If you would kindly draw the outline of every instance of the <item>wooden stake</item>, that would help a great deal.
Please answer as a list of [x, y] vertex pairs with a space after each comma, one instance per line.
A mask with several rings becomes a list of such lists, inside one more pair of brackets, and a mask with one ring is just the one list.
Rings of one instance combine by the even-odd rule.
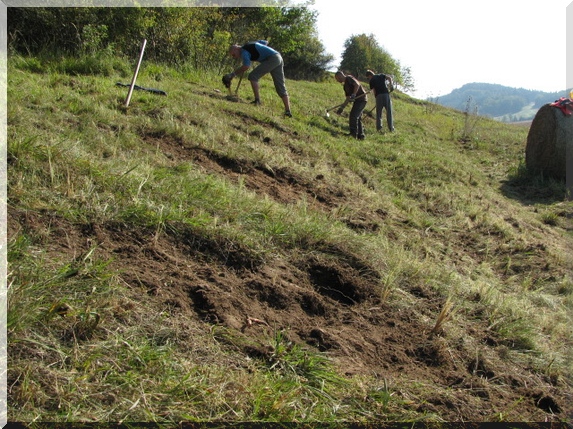
[[139, 59], [130, 87], [125, 103], [125, 107], [128, 107], [130, 102], [131, 97], [134, 89], [137, 76], [139, 71], [143, 56], [147, 41], [148, 40], [144, 39], [140, 53]]

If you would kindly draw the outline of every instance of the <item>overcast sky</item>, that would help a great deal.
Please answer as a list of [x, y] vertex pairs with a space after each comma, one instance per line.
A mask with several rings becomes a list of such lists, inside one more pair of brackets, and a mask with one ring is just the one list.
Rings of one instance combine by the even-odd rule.
[[[478, 1], [456, 0], [402, 0], [393, 2], [381, 0], [353, 0], [339, 4], [330, 0], [315, 0], [313, 8], [319, 12], [317, 24], [320, 39], [328, 52], [337, 57], [335, 67], [339, 64], [345, 41], [354, 34], [373, 34], [380, 45], [403, 66], [410, 67], [417, 91], [414, 95], [419, 98], [434, 97], [446, 94], [467, 83], [477, 82], [492, 83], [515, 87], [552, 92], [567, 89], [566, 70], [566, 8], [573, 0], [546, 0], [538, 2], [525, 2], [521, 0], [482, 0]], [[571, 39], [569, 49], [573, 47]]]

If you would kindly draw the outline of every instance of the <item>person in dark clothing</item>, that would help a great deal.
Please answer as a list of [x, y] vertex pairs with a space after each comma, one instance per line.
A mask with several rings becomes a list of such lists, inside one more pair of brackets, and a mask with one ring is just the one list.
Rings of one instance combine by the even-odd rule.
[[382, 118], [382, 113], [383, 109], [386, 109], [386, 119], [388, 128], [392, 133], [394, 130], [392, 108], [392, 104], [388, 84], [393, 85], [392, 77], [383, 73], [377, 74], [368, 69], [365, 76], [369, 79], [370, 87], [374, 94], [376, 102], [376, 127], [377, 131], [383, 131]]
[[362, 114], [367, 102], [367, 97], [366, 92], [358, 80], [354, 76], [345, 74], [341, 71], [339, 71], [335, 74], [335, 78], [339, 83], [343, 84], [343, 87], [346, 99], [342, 106], [338, 109], [337, 113], [341, 114], [346, 106], [350, 103], [353, 103], [349, 118], [349, 135], [353, 137], [361, 140], [365, 138], [364, 130], [362, 120]]
[[259, 62], [259, 65], [254, 68], [250, 73], [248, 78], [251, 83], [252, 88], [255, 99], [253, 103], [257, 105], [260, 104], [259, 85], [259, 81], [265, 74], [270, 73], [274, 83], [276, 92], [283, 101], [285, 109], [285, 116], [291, 117], [290, 102], [289, 95], [285, 86], [284, 65], [282, 57], [279, 52], [268, 46], [267, 40], [260, 40], [256, 42], [251, 42], [244, 45], [232, 45], [229, 49], [229, 55], [236, 59], [242, 59], [242, 64], [239, 68], [223, 77], [223, 81], [227, 87], [236, 75], [241, 75], [251, 67], [253, 61]]

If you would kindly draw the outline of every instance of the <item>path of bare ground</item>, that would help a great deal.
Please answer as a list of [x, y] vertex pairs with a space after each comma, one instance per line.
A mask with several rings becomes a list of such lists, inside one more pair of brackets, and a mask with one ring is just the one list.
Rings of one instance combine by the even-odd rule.
[[[235, 335], [226, 339], [228, 346], [256, 359], [269, 355], [268, 337], [271, 330], [284, 329], [289, 339], [326, 353], [344, 374], [377, 376], [388, 381], [398, 395], [415, 411], [434, 413], [449, 421], [490, 421], [501, 413], [506, 420], [549, 421], [573, 414], [573, 398], [560, 382], [533, 373], [507, 353], [507, 347], [477, 318], [464, 327], [465, 335], [453, 339], [431, 332], [437, 315], [444, 305], [444, 298], [420, 285], [405, 286], [400, 306], [380, 301], [380, 292], [374, 289], [379, 279], [369, 265], [342, 248], [313, 249], [311, 253], [291, 253], [278, 260], [264, 261], [231, 243], [212, 240], [183, 225], [169, 225], [161, 235], [154, 230], [131, 228], [121, 224], [70, 224], [47, 213], [32, 214], [8, 208], [9, 237], [18, 229], [43, 230], [50, 224], [47, 251], [55, 259], [66, 255], [70, 258], [87, 251], [96, 244], [101, 257], [114, 260], [110, 266], [134, 292], [144, 289], [147, 293], [138, 298], [143, 306], [169, 308], [173, 318], [204, 325], [206, 332], [213, 325], [221, 325], [233, 331]], [[345, 193], [304, 179], [285, 169], [277, 171], [227, 158], [197, 147], [186, 147], [171, 140], [148, 136], [148, 142], [181, 161], [189, 159], [208, 172], [236, 180], [240, 177], [250, 189], [284, 203], [294, 202], [306, 193], [318, 210], [337, 207]], [[364, 220], [368, 229], [383, 221], [384, 213], [373, 214]], [[415, 390], [414, 385], [428, 386]]]

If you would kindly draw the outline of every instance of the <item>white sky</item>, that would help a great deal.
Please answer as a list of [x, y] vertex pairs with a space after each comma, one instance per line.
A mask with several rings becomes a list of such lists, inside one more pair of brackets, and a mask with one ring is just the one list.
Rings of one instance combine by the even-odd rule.
[[[552, 92], [567, 89], [566, 72], [566, 8], [573, 0], [547, 0], [536, 2], [513, 0], [399, 0], [391, 2], [382, 0], [351, 0], [343, 5], [329, 0], [315, 0], [312, 8], [319, 12], [317, 23], [320, 38], [328, 53], [336, 57], [335, 66], [339, 65], [345, 41], [353, 35], [373, 34], [380, 45], [404, 67], [410, 67], [416, 89], [413, 95], [419, 98], [435, 97], [446, 94], [467, 83], [478, 82], [499, 84], [512, 87]], [[568, 49], [572, 57], [572, 39]]]

